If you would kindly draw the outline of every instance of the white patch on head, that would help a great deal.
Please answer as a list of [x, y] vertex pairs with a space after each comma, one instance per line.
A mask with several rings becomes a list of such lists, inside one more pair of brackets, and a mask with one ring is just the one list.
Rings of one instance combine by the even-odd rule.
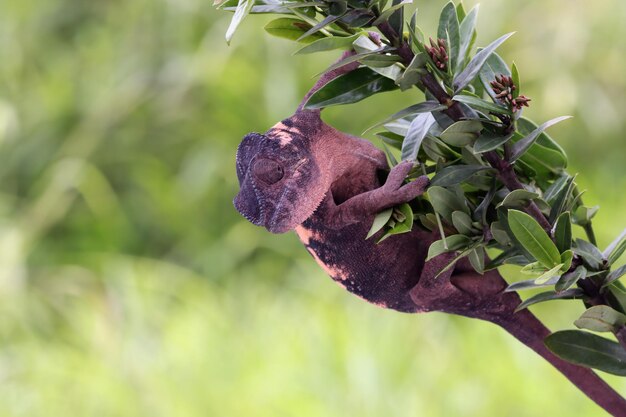
[[269, 136], [278, 140], [281, 146], [286, 146], [292, 142], [293, 136], [287, 131], [293, 131], [299, 134], [301, 134], [300, 130], [294, 127], [289, 128], [281, 122], [279, 122], [269, 131], [270, 135]]

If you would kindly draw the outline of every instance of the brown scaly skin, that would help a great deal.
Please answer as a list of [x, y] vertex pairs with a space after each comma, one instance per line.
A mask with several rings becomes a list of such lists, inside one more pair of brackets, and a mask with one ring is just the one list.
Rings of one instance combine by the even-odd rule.
[[[437, 311], [485, 320], [499, 325], [550, 362], [593, 400], [614, 416], [626, 417], [626, 401], [592, 371], [566, 362], [553, 355], [544, 345], [543, 340], [551, 332], [527, 310], [514, 313], [521, 300], [516, 293], [504, 292], [507, 284], [497, 271], [490, 271], [481, 276], [475, 273], [464, 258], [445, 273], [439, 274], [454, 254], [445, 254], [425, 262], [428, 247], [438, 236], [416, 229], [409, 233], [393, 236], [376, 245], [377, 236], [365, 239], [375, 214], [386, 208], [410, 201], [423, 193], [428, 185], [428, 178], [423, 176], [407, 184], [403, 181], [414, 164], [406, 161], [389, 170], [384, 154], [367, 141], [340, 132], [322, 122], [319, 110], [304, 110], [301, 105], [293, 116], [279, 123], [264, 134], [251, 133], [244, 138], [237, 152], [237, 172], [241, 190], [234, 200], [236, 209], [252, 223], [263, 226], [275, 234], [295, 230], [303, 244], [321, 267], [338, 283], [352, 293], [379, 306], [409, 313]], [[352, 64], [324, 75], [303, 101], [322, 85], [342, 73], [352, 70], [357, 64]]]

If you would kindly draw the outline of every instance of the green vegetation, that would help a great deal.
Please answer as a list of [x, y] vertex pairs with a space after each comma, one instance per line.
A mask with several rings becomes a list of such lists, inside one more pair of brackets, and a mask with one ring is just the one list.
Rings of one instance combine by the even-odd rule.
[[[229, 48], [222, 39], [231, 16], [214, 11], [208, 2], [196, 0], [173, 2], [100, 2], [23, 0], [0, 2], [0, 415], [230, 416], [461, 415], [604, 415], [544, 361], [493, 326], [442, 315], [410, 316], [377, 309], [339, 290], [314, 264], [293, 235], [273, 236], [241, 220], [229, 202], [237, 190], [233, 153], [242, 136], [253, 129], [261, 131], [291, 113], [317, 74], [336, 58], [334, 54], [288, 56], [298, 48], [291, 43], [260, 35], [258, 28], [272, 18], [252, 16], [258, 23], [240, 27]], [[504, 56], [515, 57], [524, 79], [524, 94], [535, 100], [525, 114], [538, 121], [570, 113], [575, 118], [550, 130], [567, 152], [588, 204], [603, 206], [594, 223], [600, 248], [606, 246], [623, 227], [626, 181], [623, 109], [626, 105], [626, 4], [618, 0], [575, 6], [564, 0], [550, 2], [482, 1], [478, 44], [484, 45], [514, 25], [520, 31], [498, 50]], [[326, 120], [340, 129], [357, 135], [376, 121], [379, 107], [398, 111], [419, 99], [417, 92], [411, 97], [378, 96], [352, 106], [327, 109]], [[572, 302], [570, 308], [540, 304], [535, 310], [551, 327], [566, 328], [584, 309]], [[441, 0], [420, 12], [426, 33], [434, 33]], [[626, 392], [624, 380], [603, 374], [622, 393]]]

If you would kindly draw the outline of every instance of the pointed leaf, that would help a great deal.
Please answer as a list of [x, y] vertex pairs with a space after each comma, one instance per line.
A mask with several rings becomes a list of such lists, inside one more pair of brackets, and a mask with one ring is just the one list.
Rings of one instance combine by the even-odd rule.
[[569, 212], [564, 212], [557, 220], [554, 230], [555, 242], [559, 251], [563, 252], [571, 248], [572, 244], [572, 236], [571, 221]]
[[540, 293], [534, 296], [529, 298], [522, 303], [517, 307], [515, 311], [519, 311], [524, 309], [532, 305], [546, 301], [557, 300], [582, 299], [584, 296], [584, 292], [580, 289], [571, 289], [558, 293], [552, 291]]
[[337, 77], [326, 84], [313, 94], [308, 100], [305, 106], [306, 109], [316, 109], [336, 105], [355, 103], [373, 95], [382, 92], [391, 91], [398, 88], [391, 80], [376, 73], [367, 68], [360, 68]]
[[435, 211], [448, 220], [451, 221], [451, 216], [453, 212], [458, 210], [466, 212], [469, 212], [464, 200], [460, 198], [457, 194], [445, 188], [437, 186], [430, 186], [427, 192], [430, 201]]
[[604, 338], [587, 332], [576, 330], [566, 330], [553, 333], [545, 339], [546, 346], [555, 354], [561, 358], [575, 364], [601, 370], [608, 373], [622, 376], [626, 376], [626, 350], [619, 344]]
[[603, 288], [609, 285], [615, 281], [619, 279], [626, 274], [626, 265], [622, 265], [622, 266], [613, 271], [608, 274], [603, 284]]
[[491, 54], [505, 41], [514, 33], [510, 33], [500, 37], [476, 54], [461, 73], [455, 76], [454, 83], [453, 81], [455, 93], [459, 92], [472, 82], [483, 66]]
[[519, 75], [519, 71], [514, 61], [512, 64], [511, 72], [511, 76], [513, 81], [513, 84], [518, 88], [515, 88], [512, 92], [512, 97], [516, 99], [519, 95], [521, 89], [521, 85]]
[[468, 258], [474, 270], [480, 274], [483, 274], [485, 270], [485, 260], [486, 256], [484, 248], [482, 246], [478, 246], [471, 251], [468, 255]]
[[542, 227], [537, 222], [534, 218], [523, 212], [515, 210], [509, 210], [508, 215], [508, 223], [515, 237], [524, 248], [538, 261], [548, 268], [552, 268], [556, 265], [560, 263], [560, 254], [555, 245]]
[[250, 12], [254, 4], [254, 0], [239, 0], [237, 7], [226, 32], [225, 37], [227, 44], [229, 44], [233, 37], [235, 32], [240, 24], [243, 20]]
[[475, 174], [481, 171], [489, 170], [493, 168], [478, 165], [453, 165], [444, 168], [435, 174], [431, 181], [431, 185], [446, 187], [459, 184], [467, 180]]
[[467, 247], [472, 244], [472, 240], [468, 237], [464, 235], [452, 235], [445, 238], [445, 245], [443, 240], [439, 240], [432, 243], [429, 248], [428, 253], [426, 260], [427, 261], [443, 253], [451, 252], [463, 249]]
[[572, 286], [578, 281], [586, 277], [586, 270], [583, 266], [579, 266], [573, 271], [565, 274], [561, 276], [555, 286], [556, 291], [559, 293], [568, 289]]
[[421, 113], [416, 116], [410, 124], [403, 143], [401, 153], [401, 160], [416, 160], [420, 148], [423, 140], [431, 127], [436, 121], [430, 112], [427, 113]]
[[563, 264], [558, 264], [553, 268], [545, 272], [540, 276], [535, 279], [536, 284], [542, 284], [546, 282], [552, 278], [560, 275], [559, 273], [561, 269], [563, 266]]
[[626, 229], [604, 250], [603, 255], [607, 258], [609, 265], [614, 264], [621, 256], [626, 250]]
[[458, 94], [451, 98], [455, 101], [464, 103], [477, 110], [489, 112], [497, 114], [512, 115], [511, 111], [505, 107], [492, 102], [487, 101], [478, 97], [468, 95], [464, 94]]
[[505, 207], [509, 208], [514, 207], [524, 207], [528, 205], [532, 200], [538, 198], [539, 196], [538, 194], [524, 189], [518, 189], [512, 191], [504, 198], [502, 202], [497, 205], [496, 208], [501, 207]]
[[447, 108], [447, 106], [439, 104], [437, 101], [429, 100], [410, 106], [395, 113], [384, 120], [371, 127], [367, 129], [364, 133], [372, 129], [388, 123], [392, 121], [400, 119], [409, 116], [422, 113], [429, 113], [435, 111], [443, 110]]
[[555, 284], [559, 280], [559, 276], [554, 276], [542, 283], [537, 283], [535, 278], [521, 281], [511, 284], [506, 288], [505, 292], [509, 292], [527, 290], [541, 288], [551, 286]]
[[279, 18], [270, 22], [265, 26], [265, 30], [271, 35], [291, 40], [298, 40], [304, 43], [309, 43], [324, 37], [322, 34], [317, 33], [304, 38], [302, 36], [311, 26], [303, 20], [292, 18]]
[[443, 39], [448, 41], [447, 49], [450, 62], [450, 67], [453, 71], [455, 69], [459, 54], [460, 39], [459, 26], [459, 22], [455, 6], [453, 2], [449, 2], [443, 7], [440, 17], [437, 35], [438, 39]]
[[510, 159], [511, 163], [515, 161], [527, 151], [535, 142], [539, 136], [544, 131], [548, 128], [564, 120], [571, 118], [571, 116], [561, 116], [548, 121], [541, 125], [525, 137], [514, 144], [512, 148]]
[[298, 50], [293, 54], [296, 55], [309, 54], [319, 52], [341, 49], [348, 50], [352, 48], [352, 43], [359, 37], [364, 35], [356, 34], [351, 36], [345, 37], [335, 36], [318, 39]]
[[576, 254], [582, 257], [584, 263], [591, 269], [595, 271], [600, 270], [602, 266], [603, 262], [603, 256], [599, 249], [592, 244], [584, 240], [580, 239], [576, 239], [576, 246], [573, 250]]
[[463, 18], [459, 28], [460, 43], [459, 52], [455, 73], [457, 73], [461, 69], [465, 62], [467, 55], [470, 51], [470, 47], [475, 36], [475, 27], [478, 14], [479, 6], [477, 5]]
[[454, 211], [452, 214], [452, 222], [457, 231], [461, 234], [465, 235], [470, 236], [474, 233], [474, 229], [472, 225], [472, 220], [470, 216], [466, 213], [462, 211]]
[[309, 29], [298, 38], [297, 41], [302, 41], [306, 38], [317, 33], [324, 28], [339, 19], [342, 15], [330, 15]]
[[389, 208], [377, 214], [374, 219], [373, 223], [366, 237], [368, 239], [382, 229], [392, 216], [393, 208]]
[[473, 143], [478, 137], [482, 128], [482, 122], [471, 120], [463, 120], [454, 123], [442, 132], [440, 135], [441, 140], [450, 145], [460, 147]]

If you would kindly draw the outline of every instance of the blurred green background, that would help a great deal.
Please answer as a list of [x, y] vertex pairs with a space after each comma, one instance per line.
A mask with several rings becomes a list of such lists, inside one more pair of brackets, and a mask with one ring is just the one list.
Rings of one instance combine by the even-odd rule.
[[[333, 54], [291, 57], [297, 45], [263, 34], [266, 16], [250, 16], [228, 48], [223, 39], [231, 14], [212, 9], [210, 0], [1, 0], [0, 5], [0, 416], [9, 416], [495, 416], [600, 416], [604, 413], [537, 356], [493, 325], [437, 314], [413, 316], [378, 309], [340, 290], [315, 264], [291, 232], [277, 237], [242, 220], [230, 203], [237, 190], [233, 156], [241, 137], [249, 131], [263, 131], [291, 113], [317, 73], [337, 57]], [[576, 117], [551, 131], [571, 156], [571, 172], [577, 172], [588, 203], [603, 206], [595, 222], [602, 247], [626, 226], [626, 148], [624, 112], [626, 103], [626, 2], [620, 0], [589, 2], [581, 0], [483, 0], [479, 22], [479, 46], [508, 31], [519, 31], [499, 52], [510, 62], [514, 58], [522, 74], [523, 92], [534, 100], [526, 114], [540, 122], [565, 113]], [[418, 93], [380, 95], [359, 104], [326, 110], [326, 121], [355, 135], [378, 119], [422, 98]], [[556, 302], [533, 309], [553, 328], [569, 328], [583, 305]], [[419, 1], [421, 27], [432, 35], [443, 0]], [[611, 384], [626, 395], [626, 380], [607, 376]]]

